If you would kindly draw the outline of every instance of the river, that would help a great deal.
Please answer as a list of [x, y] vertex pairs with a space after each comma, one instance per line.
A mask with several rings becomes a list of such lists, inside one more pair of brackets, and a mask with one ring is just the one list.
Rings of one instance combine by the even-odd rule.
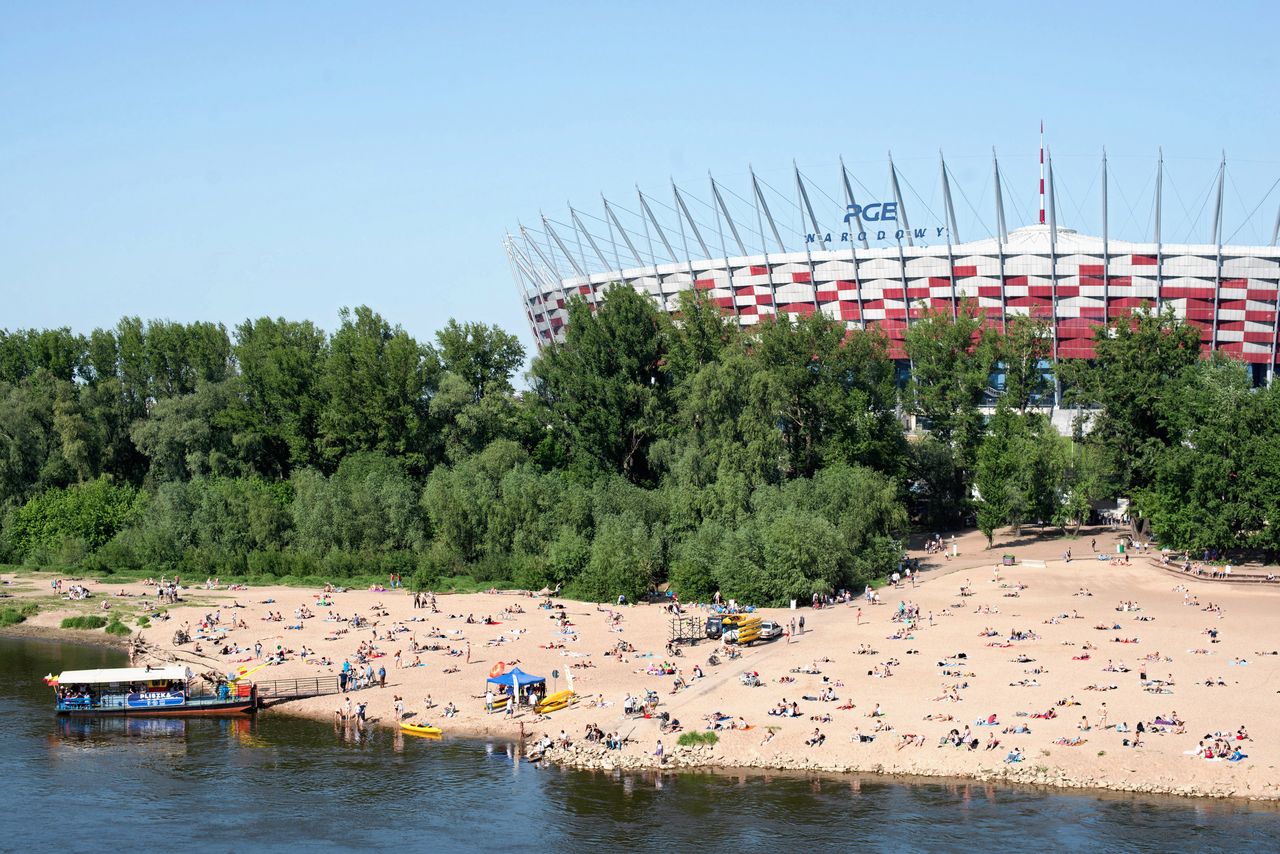
[[30, 639], [0, 638], [0, 731], [6, 735], [0, 745], [0, 850], [169, 849], [190, 843], [202, 851], [366, 850], [455, 851], [494, 849], [533, 851], [708, 851], [857, 850], [899, 852], [972, 850], [1225, 851], [1278, 849], [1280, 810], [1234, 802], [1069, 793], [958, 782], [904, 782], [880, 778], [745, 774], [609, 775], [544, 768], [517, 759], [509, 743], [462, 739], [426, 741], [382, 729], [354, 738], [326, 724], [269, 711], [252, 720], [63, 720], [55, 718], [43, 675], [64, 670], [124, 665], [117, 651]]

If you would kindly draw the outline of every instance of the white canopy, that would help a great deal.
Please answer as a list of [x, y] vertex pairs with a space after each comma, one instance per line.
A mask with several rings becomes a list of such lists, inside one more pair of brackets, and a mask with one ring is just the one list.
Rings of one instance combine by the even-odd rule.
[[140, 668], [120, 668], [72, 671], [64, 671], [58, 678], [58, 684], [63, 685], [126, 683], [167, 680], [178, 681], [186, 681], [192, 678], [192, 674], [188, 666], [172, 665], [167, 667]]

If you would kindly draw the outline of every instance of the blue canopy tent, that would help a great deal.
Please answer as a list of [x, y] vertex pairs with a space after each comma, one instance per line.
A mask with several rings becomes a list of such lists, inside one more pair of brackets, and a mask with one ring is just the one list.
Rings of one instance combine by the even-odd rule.
[[545, 683], [545, 677], [537, 676], [526, 673], [518, 667], [514, 667], [513, 669], [497, 676], [491, 676], [487, 681], [494, 684], [510, 686], [518, 688], [532, 684]]
[[[488, 677], [487, 683], [503, 686], [508, 686], [510, 690], [510, 695], [513, 699], [508, 706], [508, 713], [514, 710], [513, 706], [520, 704], [521, 688], [530, 685], [545, 685], [546, 678], [529, 674], [517, 667], [500, 675]], [[539, 693], [545, 693], [545, 688], [542, 688]]]

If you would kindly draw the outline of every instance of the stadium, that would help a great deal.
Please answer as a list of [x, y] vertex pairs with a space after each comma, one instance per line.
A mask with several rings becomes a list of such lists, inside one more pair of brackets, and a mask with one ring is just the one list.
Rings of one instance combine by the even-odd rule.
[[[700, 195], [671, 182], [669, 202], [639, 190], [625, 206], [602, 198], [598, 216], [570, 206], [565, 219], [540, 216], [540, 228], [521, 225], [503, 241], [532, 332], [540, 347], [563, 338], [569, 300], [576, 296], [595, 307], [607, 287], [621, 283], [651, 296], [664, 311], [675, 311], [681, 291], [698, 288], [745, 328], [772, 316], [821, 312], [854, 328], [879, 328], [888, 340], [891, 356], [904, 362], [903, 333], [929, 309], [955, 312], [965, 299], [975, 303], [988, 325], [1000, 328], [1013, 315], [1041, 316], [1051, 321], [1053, 360], [1091, 358], [1095, 327], [1138, 307], [1166, 308], [1200, 329], [1205, 352], [1224, 352], [1249, 364], [1254, 384], [1270, 384], [1275, 374], [1280, 313], [1280, 249], [1276, 246], [1280, 223], [1258, 225], [1275, 183], [1245, 217], [1259, 246], [1231, 242], [1244, 225], [1223, 236], [1227, 175], [1225, 155], [1189, 206], [1169, 183], [1163, 156], [1154, 159], [1136, 210], [1145, 212], [1144, 241], [1122, 240], [1110, 234], [1109, 219], [1127, 207], [1130, 226], [1141, 225], [1128, 196], [1122, 205], [1107, 199], [1113, 180], [1105, 155], [1087, 176], [1093, 234], [1067, 227], [1062, 218], [1065, 189], [1042, 145], [1039, 155], [1039, 218], [1030, 207], [1029, 224], [1010, 228], [1005, 200], [1014, 193], [995, 153], [983, 164], [985, 213], [972, 203], [941, 156], [930, 166], [929, 198], [916, 191], [890, 157], [883, 167], [880, 193], [871, 191], [841, 160], [829, 190], [793, 165], [781, 191], [751, 170], [739, 193], [711, 177]], [[1169, 189], [1177, 194], [1182, 242], [1171, 242]], [[965, 242], [957, 221], [958, 195], [971, 222], [964, 230], [989, 233]], [[1185, 242], [1194, 232], [1208, 237], [1204, 242]]]

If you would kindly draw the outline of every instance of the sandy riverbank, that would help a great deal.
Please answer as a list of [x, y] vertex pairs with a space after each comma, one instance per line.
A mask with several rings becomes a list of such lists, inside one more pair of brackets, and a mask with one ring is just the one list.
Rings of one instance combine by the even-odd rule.
[[[1033, 538], [983, 554], [977, 535], [962, 537], [957, 561], [934, 561], [919, 586], [881, 590], [885, 604], [760, 612], [785, 624], [804, 615], [805, 634], [750, 648], [738, 661], [706, 662], [716, 645], [707, 640], [672, 660], [690, 686], [672, 694], [674, 675], [647, 675], [646, 668], [663, 660], [670, 617], [656, 604], [623, 608], [615, 626], [608, 607], [562, 600], [573, 626], [562, 634], [536, 599], [509, 593], [439, 596], [439, 613], [416, 609], [405, 591], [348, 591], [320, 605], [320, 591], [280, 587], [236, 591], [189, 588], [169, 619], [143, 631], [148, 642], [168, 650], [175, 627], [218, 613], [223, 628], [240, 619], [246, 626], [173, 651], [199, 671], [256, 663], [253, 645], [289, 650], [284, 661], [252, 676], [261, 680], [332, 674], [366, 641], [384, 655], [371, 661], [387, 670], [386, 686], [352, 692], [374, 723], [391, 724], [397, 695], [414, 720], [435, 722], [448, 733], [537, 738], [566, 731], [574, 746], [548, 752], [552, 760], [592, 768], [654, 767], [656, 742], [663, 740], [666, 767], [768, 768], [954, 777], [1174, 794], [1280, 799], [1275, 747], [1280, 743], [1280, 655], [1280, 628], [1271, 616], [1280, 602], [1280, 591], [1263, 585], [1235, 586], [1177, 577], [1140, 562], [1124, 568], [1093, 560], [1053, 561], [1063, 544]], [[484, 681], [498, 660], [566, 685], [570, 670], [583, 701], [542, 721], [529, 712], [510, 718], [483, 712]], [[712, 712], [743, 719], [751, 729], [722, 731], [714, 748], [676, 748], [676, 734], [662, 735], [655, 720], [624, 717], [623, 697], [659, 691], [662, 711], [680, 720], [686, 731], [704, 729]], [[84, 612], [86, 604], [55, 602], [45, 580], [23, 579], [9, 591], [40, 600], [43, 610], [20, 631], [54, 630], [63, 615]], [[1191, 756], [1208, 733], [1232, 736], [1243, 726], [1251, 739], [1237, 742], [1249, 758], [1233, 763]], [[144, 588], [95, 583], [89, 607], [137, 608]], [[331, 720], [346, 698], [325, 696], [283, 704], [281, 710]], [[581, 738], [588, 723], [631, 739], [622, 751], [608, 751]], [[917, 604], [921, 617], [908, 637], [896, 638], [898, 601]], [[1177, 716], [1186, 729], [1156, 725], [1137, 748], [1124, 746], [1139, 725]], [[1002, 553], [1046, 560], [1045, 565], [992, 569]], [[980, 741], [976, 750], [938, 744], [954, 728]], [[783, 701], [797, 703], [798, 718], [768, 714]], [[603, 655], [621, 640], [636, 648], [621, 659]], [[757, 671], [764, 685], [750, 688], [739, 681], [743, 671]], [[414, 654], [413, 641], [447, 648]], [[461, 711], [447, 720], [440, 710], [452, 701]], [[366, 629], [349, 627], [354, 614], [371, 621]], [[1003, 761], [1013, 748], [1022, 748], [1022, 763]], [[826, 738], [819, 747], [805, 745], [816, 729]], [[305, 605], [316, 616], [298, 621], [294, 612]], [[812, 701], [830, 686], [838, 700]], [[1123, 602], [1137, 602], [1138, 611], [1115, 610]], [[1087, 539], [1070, 543], [1079, 555]], [[994, 715], [997, 726], [977, 726]], [[1024, 724], [1030, 733], [1005, 732]], [[502, 613], [517, 604], [525, 613]], [[696, 663], [705, 677], [692, 679]]]

